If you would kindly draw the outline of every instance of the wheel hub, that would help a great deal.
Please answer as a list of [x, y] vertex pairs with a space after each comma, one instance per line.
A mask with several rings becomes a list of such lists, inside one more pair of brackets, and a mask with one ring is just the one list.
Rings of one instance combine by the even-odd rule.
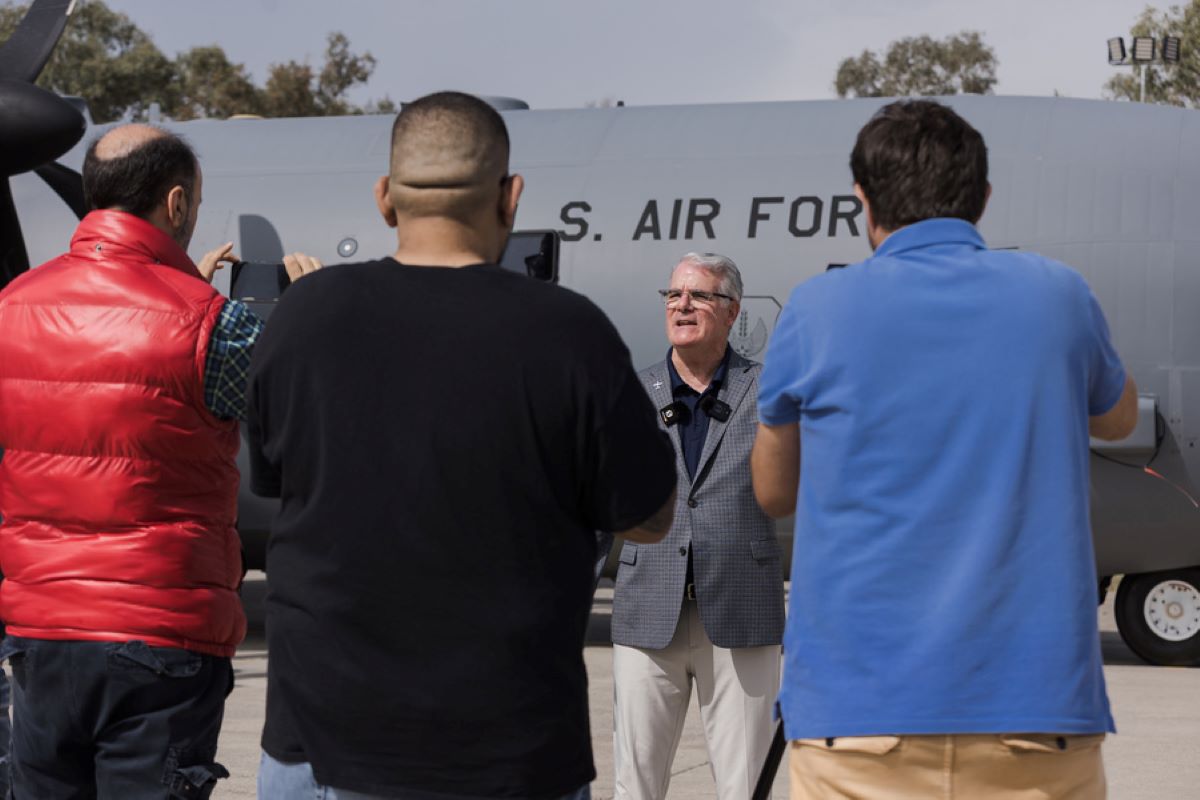
[[1154, 587], [1147, 596], [1144, 605], [1145, 621], [1154, 633], [1165, 640], [1177, 642], [1187, 640], [1200, 633], [1200, 591], [1189, 583], [1178, 581], [1164, 581]]

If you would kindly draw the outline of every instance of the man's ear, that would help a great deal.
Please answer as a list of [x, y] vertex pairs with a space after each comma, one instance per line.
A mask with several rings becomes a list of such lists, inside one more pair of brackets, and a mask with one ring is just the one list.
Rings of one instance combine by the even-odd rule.
[[974, 222], [976, 225], [981, 220], [989, 202], [992, 192], [992, 186], [989, 181], [987, 185], [984, 200], [983, 207], [978, 218]]
[[502, 223], [506, 229], [511, 230], [514, 224], [520, 197], [523, 191], [524, 184], [523, 177], [518, 174], [512, 174], [501, 188], [500, 197], [500, 206], [499, 210]]
[[392, 203], [390, 196], [389, 185], [389, 176], [386, 175], [379, 178], [374, 187], [374, 194], [378, 209], [387, 225], [393, 228], [397, 227], [397, 215]]
[[729, 307], [730, 312], [728, 320], [731, 326], [735, 323], [740, 313], [740, 301], [734, 301], [730, 302]]
[[890, 235], [891, 231], [884, 230], [876, 224], [871, 204], [861, 186], [856, 182], [854, 186], [854, 194], [862, 204], [865, 212], [866, 228], [868, 242], [873, 252]]
[[171, 188], [166, 199], [166, 211], [168, 223], [172, 230], [182, 229], [187, 223], [190, 203], [187, 193], [183, 186], [178, 185]]
[[867, 228], [875, 228], [874, 223], [872, 210], [869, 202], [860, 184], [856, 182], [853, 187], [854, 194], [858, 198], [864, 209]]

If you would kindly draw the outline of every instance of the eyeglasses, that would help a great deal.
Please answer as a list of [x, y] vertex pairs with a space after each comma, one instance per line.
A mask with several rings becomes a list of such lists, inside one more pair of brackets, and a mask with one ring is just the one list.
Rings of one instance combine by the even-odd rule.
[[722, 293], [683, 289], [661, 289], [657, 291], [667, 307], [675, 307], [679, 305], [685, 293], [689, 295], [693, 304], [707, 306], [713, 305], [718, 298], [733, 301], [733, 297]]

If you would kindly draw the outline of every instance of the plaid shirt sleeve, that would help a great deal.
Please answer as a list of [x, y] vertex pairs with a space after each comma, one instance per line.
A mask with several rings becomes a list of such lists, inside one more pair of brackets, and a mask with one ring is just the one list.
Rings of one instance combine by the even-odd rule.
[[210, 338], [205, 365], [204, 397], [207, 408], [218, 418], [244, 420], [246, 411], [246, 384], [253, 348], [265, 324], [243, 303], [229, 298], [225, 303]]

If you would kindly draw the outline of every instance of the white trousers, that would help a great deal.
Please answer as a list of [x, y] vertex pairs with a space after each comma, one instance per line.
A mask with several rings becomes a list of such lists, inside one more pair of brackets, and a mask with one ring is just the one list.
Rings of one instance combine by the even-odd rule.
[[696, 602], [685, 600], [675, 635], [666, 649], [652, 650], [614, 645], [614, 757], [616, 773], [615, 800], [664, 800], [671, 778], [671, 768], [683, 727], [694, 681], [705, 734], [711, 770], [720, 800], [749, 800], [773, 736], [772, 710], [780, 683], [780, 646], [727, 649], [714, 646], [703, 629]]

